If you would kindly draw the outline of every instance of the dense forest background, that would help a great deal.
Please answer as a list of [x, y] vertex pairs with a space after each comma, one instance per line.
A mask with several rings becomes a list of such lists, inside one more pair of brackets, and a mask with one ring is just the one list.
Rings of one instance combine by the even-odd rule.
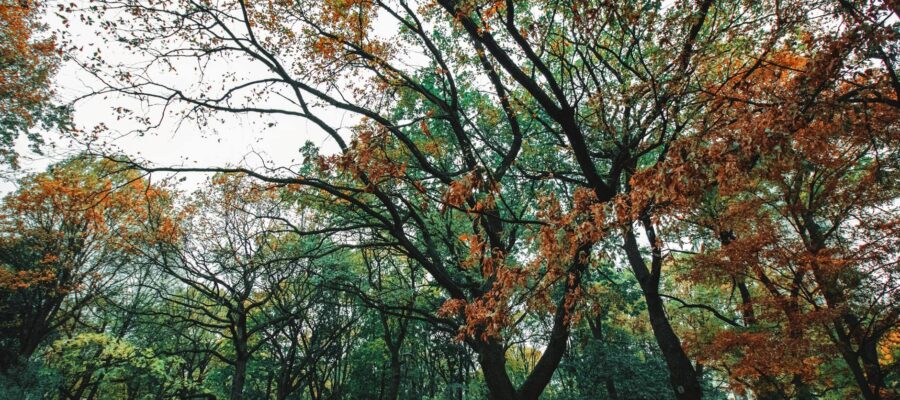
[[[17, 399], [770, 399], [897, 399], [900, 394], [900, 11], [894, 0], [522, 0], [106, 0], [73, 2], [0, 0], [0, 155], [3, 179], [16, 181], [0, 203], [0, 398]], [[305, 138], [322, 134], [326, 142], [308, 140], [288, 163], [252, 151], [242, 163], [224, 165], [166, 164], [117, 147], [130, 136], [211, 135], [225, 142], [240, 129], [283, 128]], [[45, 152], [51, 135], [73, 138], [78, 150], [37, 173], [23, 170], [22, 154]], [[68, 100], [58, 95], [61, 66], [75, 67], [90, 80], [91, 92]], [[84, 125], [77, 110], [101, 98], [113, 122]], [[263, 122], [220, 129], [231, 115]]]

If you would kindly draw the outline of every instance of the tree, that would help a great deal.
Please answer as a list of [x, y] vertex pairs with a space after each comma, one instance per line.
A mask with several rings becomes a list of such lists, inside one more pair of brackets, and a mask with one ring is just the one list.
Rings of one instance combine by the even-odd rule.
[[[291, 216], [289, 206], [279, 199], [278, 192], [250, 184], [239, 175], [217, 175], [208, 190], [196, 192], [195, 198], [184, 207], [177, 226], [168, 228], [164, 225], [151, 228], [151, 233], [159, 233], [160, 237], [151, 237], [152, 243], [143, 254], [164, 276], [150, 283], [160, 299], [176, 308], [185, 308], [183, 313], [168, 313], [157, 311], [164, 318], [189, 318], [188, 322], [214, 336], [220, 336], [228, 343], [227, 350], [210, 349], [210, 354], [220, 361], [232, 367], [230, 399], [243, 399], [248, 369], [251, 359], [267, 342], [259, 337], [302, 322], [310, 306], [305, 297], [313, 287], [300, 280], [303, 272], [302, 262], [320, 251], [321, 243], [298, 241], [281, 221]], [[285, 387], [283, 396], [289, 395], [291, 387]], [[301, 340], [300, 336], [288, 338], [292, 340]], [[302, 336], [307, 332], [294, 332]]]
[[[341, 217], [333, 230], [374, 230], [366, 245], [392, 248], [421, 265], [448, 296], [448, 302], [432, 317], [464, 319], [463, 339], [478, 353], [488, 386], [496, 399], [537, 398], [548, 384], [565, 351], [572, 313], [583, 271], [590, 265], [596, 243], [609, 231], [604, 217], [594, 218], [624, 187], [626, 173], [638, 160], [659, 150], [685, 126], [681, 113], [697, 112], [691, 101], [692, 58], [713, 45], [696, 45], [701, 36], [711, 43], [725, 41], [724, 27], [740, 18], [743, 8], [727, 9], [715, 23], [719, 30], [704, 29], [712, 1], [668, 7], [650, 1], [612, 4], [586, 2], [521, 5], [514, 2], [472, 3], [447, 0], [419, 9], [405, 2], [248, 3], [221, 4], [175, 1], [166, 4], [105, 2], [99, 18], [124, 18], [102, 27], [133, 51], [150, 57], [150, 64], [186, 57], [209, 61], [243, 58], [264, 70], [217, 93], [201, 93], [163, 83], [150, 71], [99, 63], [98, 76], [122, 78], [112, 89], [144, 99], [188, 105], [188, 115], [196, 117], [216, 112], [282, 114], [307, 119], [331, 136], [341, 153], [321, 160], [322, 167], [305, 176], [264, 171], [245, 171], [268, 182], [320, 190]], [[546, 349], [526, 380], [513, 386], [506, 369], [504, 345], [516, 331], [509, 311], [521, 305], [553, 321], [545, 333]], [[667, 321], [650, 272], [631, 251], [639, 279], [645, 286], [653, 322], [680, 398], [700, 397], [698, 378]], [[317, 103], [354, 113], [359, 119], [351, 135], [317, 115]], [[373, 19], [383, 17], [399, 25], [398, 40], [390, 44], [375, 33]], [[405, 67], [401, 59], [410, 53], [425, 55], [421, 63]], [[290, 104], [267, 105], [258, 95], [289, 99]], [[532, 146], [551, 146], [560, 152], [528, 154]], [[567, 196], [547, 196], [547, 192], [577, 193], [578, 202]], [[570, 201], [589, 214], [566, 212]], [[118, 31], [116, 27], [138, 24], [142, 30]], [[472, 84], [481, 81], [488, 94]], [[540, 261], [526, 262], [537, 253]]]
[[[598, 381], [607, 397], [631, 396], [610, 371], [585, 370], [587, 364], [631, 372], [649, 381], [665, 370], [671, 387], [653, 393], [687, 400], [717, 395], [712, 383], [726, 382], [738, 396], [810, 398], [838, 393], [876, 399], [890, 397], [892, 338], [897, 326], [896, 289], [897, 141], [896, 8], [889, 2], [801, 1], [744, 2], [686, 1], [439, 1], [417, 5], [401, 0], [215, 2], [187, 0], [108, 1], [62, 7], [97, 27], [98, 36], [127, 51], [128, 60], [104, 59], [98, 51], [79, 61], [105, 85], [97, 92], [131, 96], [151, 113], [117, 107], [118, 115], [145, 124], [138, 132], [151, 133], [173, 118], [204, 128], [216, 116], [243, 114], [303, 119], [328, 136], [335, 151], [304, 145], [299, 164], [200, 168], [170, 167], [111, 155], [116, 162], [148, 173], [217, 172], [210, 188], [179, 214], [148, 218], [141, 236], [130, 236], [128, 251], [155, 265], [157, 275], [141, 281], [159, 300], [137, 310], [149, 325], [166, 327], [177, 339], [158, 344], [181, 357], [186, 383], [178, 396], [353, 397], [377, 385], [382, 397], [477, 396], [506, 400], [564, 396], [563, 387], [591, 397]], [[337, 122], [327, 112], [338, 110], [350, 117]], [[359, 368], [365, 359], [377, 361], [374, 368]], [[610, 329], [612, 319], [632, 325]], [[832, 375], [856, 385], [833, 384]], [[277, 362], [283, 367], [252, 374]]]
[[2, 297], [2, 343], [0, 355], [0, 371], [5, 372], [30, 357], [41, 344], [61, 330], [69, 330], [78, 322], [84, 309], [104, 295], [107, 288], [124, 277], [118, 273], [135, 261], [127, 240], [142, 231], [142, 225], [168, 203], [168, 194], [134, 172], [124, 171], [115, 164], [82, 157], [72, 159], [51, 167], [47, 172], [27, 176], [21, 180], [19, 189], [5, 197], [0, 214], [0, 293]]
[[52, 37], [42, 37], [44, 28], [39, 19], [44, 7], [42, 2], [29, 0], [8, 0], [0, 3], [0, 158], [11, 167], [18, 168], [17, 155], [14, 148], [16, 139], [24, 133], [28, 138], [33, 150], [40, 152], [39, 147], [42, 142], [40, 134], [32, 129], [36, 126], [44, 128], [63, 127], [67, 125], [67, 109], [53, 104], [52, 99], [51, 79], [61, 56]]
[[691, 280], [707, 283], [731, 282], [742, 300], [734, 309], [742, 323], [730, 323], [704, 352], [729, 358], [729, 374], [762, 395], [787, 394], [800, 398], [812, 398], [819, 382], [816, 369], [826, 368], [826, 354], [838, 355], [858, 388], [856, 395], [869, 399], [888, 398], [876, 345], [898, 320], [895, 298], [896, 262], [891, 260], [896, 251], [893, 225], [896, 220], [897, 118], [896, 38], [886, 33], [885, 19], [894, 12], [886, 5], [876, 2], [857, 4], [841, 2], [830, 17], [843, 28], [835, 32], [804, 24], [794, 40], [772, 48], [765, 58], [748, 61], [734, 79], [707, 91], [715, 100], [714, 110], [697, 131], [674, 145], [671, 160], [635, 180], [652, 192], [660, 213], [687, 219], [701, 228], [715, 244], [692, 259]]

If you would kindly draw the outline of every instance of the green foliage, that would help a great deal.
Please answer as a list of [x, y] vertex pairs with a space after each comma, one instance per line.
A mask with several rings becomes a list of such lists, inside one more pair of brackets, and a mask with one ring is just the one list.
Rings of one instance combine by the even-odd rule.
[[[174, 115], [206, 132], [208, 122], [226, 113], [276, 115], [304, 121], [331, 137], [326, 151], [308, 140], [299, 150], [300, 162], [277, 166], [264, 159], [256, 168], [156, 168], [131, 159], [75, 158], [23, 179], [0, 210], [0, 396], [49, 399], [501, 400], [862, 398], [880, 400], [897, 397], [900, 312], [896, 305], [900, 240], [897, 133], [900, 128], [897, 5], [886, 1], [660, 1], [301, 0], [279, 1], [95, 0], [89, 6], [59, 3], [60, 19], [97, 32], [79, 65], [106, 87], [96, 92], [138, 100], [140, 111], [116, 105], [116, 115], [138, 133], [158, 133]], [[66, 127], [68, 110], [53, 105], [50, 83], [59, 56], [52, 41], [39, 39], [38, 1], [0, 1], [0, 163], [15, 164], [14, 142], [23, 134], [40, 145], [39, 128]], [[173, 172], [211, 172], [197, 190], [186, 194], [147, 176]], [[125, 60], [108, 59], [105, 45], [116, 46]], [[322, 110], [343, 112], [339, 122]]]
[[155, 398], [152, 394], [155, 388], [179, 386], [178, 377], [171, 374], [179, 368], [180, 361], [173, 357], [158, 357], [152, 348], [142, 348], [122, 339], [118, 339], [102, 333], [80, 333], [71, 338], [60, 339], [51, 344], [44, 356], [49, 367], [57, 371], [66, 380], [60, 386], [70, 388], [69, 392], [81, 397], [85, 391], [93, 392], [101, 398]]

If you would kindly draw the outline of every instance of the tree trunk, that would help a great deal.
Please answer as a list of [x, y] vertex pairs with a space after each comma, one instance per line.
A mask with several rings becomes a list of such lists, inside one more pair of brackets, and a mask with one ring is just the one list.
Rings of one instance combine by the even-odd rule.
[[[841, 353], [852, 373], [864, 399], [869, 400], [879, 400], [881, 389], [884, 385], [874, 340], [869, 340], [861, 331], [859, 319], [849, 309], [845, 308], [846, 301], [836, 279], [821, 271], [817, 266], [813, 271], [813, 276], [817, 284], [822, 290], [826, 305], [829, 309], [841, 310], [841, 316], [833, 323], [837, 336]], [[809, 251], [815, 254], [819, 249], [814, 248]], [[855, 343], [858, 347], [858, 351], [853, 350]], [[860, 366], [860, 358], [864, 366]], [[871, 341], [871, 347], [866, 347]]]
[[566, 306], [566, 296], [572, 293], [581, 284], [581, 275], [588, 265], [590, 252], [592, 244], [585, 244], [579, 247], [576, 257], [576, 261], [569, 270], [570, 278], [566, 280], [564, 295], [558, 302], [549, 341], [545, 350], [533, 369], [517, 391], [512, 383], [505, 368], [506, 359], [504, 346], [492, 339], [486, 343], [473, 340], [469, 344], [479, 353], [479, 359], [490, 394], [491, 400], [537, 400], [549, 383], [565, 352], [569, 336], [569, 323], [568, 319], [573, 310]]
[[872, 388], [875, 398], [881, 398], [881, 389], [885, 387], [884, 376], [879, 361], [877, 347], [877, 339], [870, 338], [867, 340], [863, 340], [860, 346], [860, 354], [866, 374], [867, 380]]
[[[868, 400], [880, 400], [884, 383], [879, 362], [877, 358], [876, 338], [869, 337], [862, 329], [860, 319], [847, 304], [847, 299], [840, 281], [834, 274], [824, 271], [817, 263], [813, 263], [812, 273], [816, 283], [821, 290], [827, 307], [840, 312], [840, 318], [833, 322], [837, 334], [842, 355], [846, 361], [851, 370], [864, 398]], [[807, 251], [813, 255], [818, 255], [825, 247], [826, 237], [821, 228], [810, 215], [804, 214], [802, 219], [810, 240], [807, 245]], [[860, 365], [860, 358], [865, 370], [865, 375]], [[854, 341], [858, 350], [853, 350]], [[867, 347], [871, 342], [871, 347]]]
[[399, 348], [392, 348], [390, 351], [390, 379], [386, 399], [389, 400], [394, 400], [398, 399], [401, 381], [401, 363], [400, 359]]
[[239, 355], [236, 359], [234, 365], [234, 373], [232, 382], [230, 400], [243, 400], [243, 391], [245, 383], [248, 358], [246, 355]]
[[862, 397], [867, 400], [880, 400], [879, 393], [871, 387], [863, 369], [860, 365], [858, 357], [852, 348], [852, 342], [840, 321], [834, 321], [834, 326], [838, 337], [840, 352], [852, 374], [857, 385], [860, 389]]
[[[677, 399], [682, 400], [697, 400], [702, 398], [702, 388], [697, 374], [690, 360], [684, 350], [677, 335], [671, 325], [666, 314], [661, 296], [659, 294], [659, 270], [662, 260], [658, 248], [653, 249], [653, 273], [649, 270], [640, 252], [633, 230], [628, 228], [625, 232], [624, 245], [629, 262], [642, 290], [646, 302], [651, 325], [657, 342], [663, 355], [670, 374], [670, 381]], [[655, 242], [655, 233], [644, 223], [651, 243]]]
[[666, 315], [662, 300], [656, 287], [643, 288], [642, 286], [651, 324], [656, 339], [670, 372], [670, 380], [677, 399], [682, 400], [694, 400], [702, 398], [702, 389], [699, 382], [699, 378], [690, 360], [686, 354], [677, 335], [674, 331]]
[[[603, 330], [602, 325], [603, 315], [596, 318], [596, 321], [589, 320], [588, 323], [589, 323], [594, 340], [596, 340], [598, 344], [603, 345]], [[607, 374], [604, 379], [604, 383], [607, 391], [607, 394], [611, 400], [618, 400], [619, 396], [617, 390], [613, 377]], [[605, 364], [606, 355], [605, 350], [601, 352], [600, 357], [603, 359]]]
[[485, 381], [489, 391], [489, 396], [490, 400], [518, 400], [516, 394], [515, 389], [507, 373], [505, 365], [506, 363], [505, 352], [502, 345], [492, 340], [487, 343], [483, 343], [476, 346]]

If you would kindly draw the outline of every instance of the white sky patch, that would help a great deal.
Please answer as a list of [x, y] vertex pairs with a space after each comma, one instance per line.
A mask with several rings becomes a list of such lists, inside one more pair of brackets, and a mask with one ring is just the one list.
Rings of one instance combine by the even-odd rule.
[[[149, 162], [155, 166], [216, 167], [239, 165], [250, 168], [288, 166], [295, 165], [302, 160], [298, 150], [308, 140], [328, 154], [337, 150], [336, 144], [315, 124], [297, 116], [219, 113], [203, 125], [171, 115], [160, 115], [160, 105], [141, 102], [120, 94], [88, 95], [104, 88], [103, 84], [72, 60], [62, 63], [54, 81], [58, 103], [66, 104], [78, 99], [74, 104], [73, 125], [83, 133], [75, 136], [58, 132], [45, 132], [44, 137], [48, 144], [43, 150], [45, 155], [35, 154], [28, 149], [27, 141], [20, 138], [18, 145], [22, 168], [16, 175], [42, 171], [48, 166], [85, 150], [89, 141], [91, 150], [106, 153], [117, 152]], [[96, 27], [87, 26], [69, 15], [70, 26], [66, 28], [60, 18], [53, 11], [56, 4], [51, 4], [44, 18], [50, 30], [72, 42], [84, 44], [79, 53], [70, 55], [83, 61], [96, 49], [101, 49], [105, 59], [115, 64], [139, 65], [139, 57], [114, 43], [104, 42], [95, 33]], [[239, 76], [258, 78], [259, 66], [249, 60], [231, 57], [214, 66], [206, 66], [205, 74], [235, 73]], [[186, 66], [179, 66], [175, 74], [161, 75], [157, 68], [153, 76], [168, 84], [199, 90], [204, 77], [200, 71]], [[335, 126], [349, 127], [358, 119], [352, 114], [331, 108], [319, 108], [316, 115]], [[145, 134], [139, 133], [140, 123], [124, 119], [114, 110], [120, 107], [131, 108], [137, 116], [156, 117], [161, 124]], [[185, 174], [181, 189], [193, 190], [205, 180], [204, 173]], [[15, 190], [15, 181], [0, 180], [0, 194]], [[97, 126], [106, 126], [108, 131], [100, 133], [95, 140], [87, 140]], [[177, 107], [188, 107], [183, 103], [176, 103], [169, 111], [177, 112]], [[261, 105], [250, 99], [247, 104]], [[221, 80], [211, 79], [208, 83], [217, 83]]]

